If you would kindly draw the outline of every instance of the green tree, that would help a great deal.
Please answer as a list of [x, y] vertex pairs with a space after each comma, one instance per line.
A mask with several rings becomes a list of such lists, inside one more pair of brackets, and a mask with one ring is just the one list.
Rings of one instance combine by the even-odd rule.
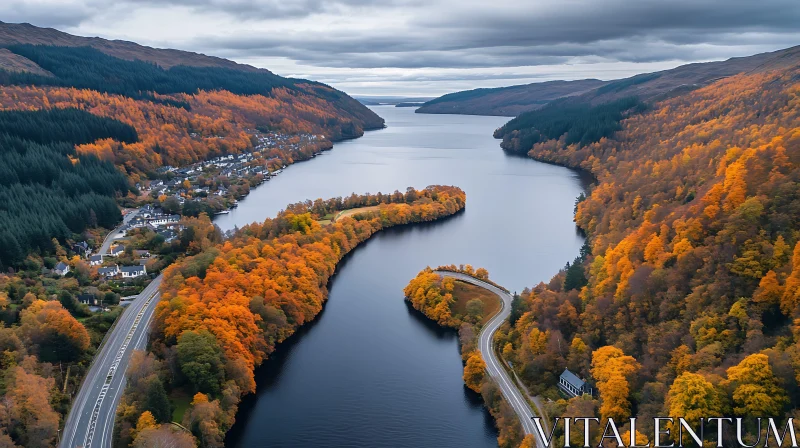
[[149, 411], [158, 423], [167, 423], [171, 421], [173, 408], [164, 387], [160, 379], [155, 377], [148, 383], [143, 411]]
[[513, 327], [519, 318], [524, 314], [525, 310], [525, 305], [523, 301], [519, 295], [515, 293], [511, 304], [511, 308], [509, 316], [509, 322]]
[[215, 338], [210, 332], [204, 330], [199, 332], [187, 331], [180, 336], [177, 347], [179, 365], [182, 372], [192, 385], [196, 392], [218, 394], [220, 390], [220, 384], [225, 381], [224, 360], [224, 355]]
[[482, 317], [484, 310], [484, 305], [481, 300], [476, 298], [468, 301], [466, 305], [466, 312], [469, 317], [475, 322], [479, 321]]

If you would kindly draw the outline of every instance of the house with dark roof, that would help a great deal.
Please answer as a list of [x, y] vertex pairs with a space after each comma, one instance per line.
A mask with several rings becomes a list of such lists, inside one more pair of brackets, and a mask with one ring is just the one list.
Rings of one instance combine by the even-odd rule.
[[65, 275], [70, 271], [70, 267], [66, 263], [60, 262], [54, 267], [53, 272], [61, 276]]
[[170, 243], [178, 237], [178, 233], [175, 230], [169, 229], [158, 230], [157, 234], [163, 237], [165, 243]]
[[577, 397], [586, 394], [592, 395], [592, 388], [582, 379], [566, 368], [559, 378], [558, 388], [571, 397]]
[[149, 225], [153, 227], [157, 227], [169, 224], [179, 223], [180, 219], [180, 215], [162, 215], [153, 217], [146, 220]]
[[102, 265], [103, 261], [103, 255], [101, 254], [94, 254], [96, 255], [91, 255], [89, 258], [90, 265], [93, 266], [97, 266]]
[[146, 219], [141, 216], [136, 216], [128, 222], [128, 225], [132, 228], [138, 228], [145, 227], [147, 223]]
[[118, 266], [116, 265], [112, 265], [114, 266], [99, 268], [98, 270], [98, 274], [106, 278], [110, 278], [119, 275], [120, 271]]
[[122, 245], [117, 245], [112, 247], [109, 250], [109, 255], [112, 256], [116, 256], [121, 255], [124, 251], [126, 246]]
[[123, 278], [136, 278], [147, 274], [146, 267], [142, 265], [136, 266], [123, 266], [121, 269], [121, 273]]
[[90, 251], [88, 243], [85, 241], [81, 241], [83, 242], [79, 242], [72, 245], [72, 251], [81, 256], [86, 256], [89, 252]]
[[85, 304], [91, 306], [97, 305], [98, 301], [95, 295], [91, 294], [81, 294], [77, 296], [77, 298], [80, 303]]

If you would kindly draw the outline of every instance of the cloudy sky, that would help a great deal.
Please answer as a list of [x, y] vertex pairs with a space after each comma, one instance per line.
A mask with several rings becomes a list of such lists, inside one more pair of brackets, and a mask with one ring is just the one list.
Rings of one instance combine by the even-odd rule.
[[269, 69], [279, 74], [322, 81], [355, 95], [437, 96], [444, 93], [478, 87], [492, 87], [559, 79], [613, 79], [672, 67], [689, 62], [716, 60], [774, 50], [800, 44], [800, 0], [322, 0], [0, 0], [0, 21], [27, 22], [80, 35], [129, 40], [152, 46], [184, 49], [219, 56]]

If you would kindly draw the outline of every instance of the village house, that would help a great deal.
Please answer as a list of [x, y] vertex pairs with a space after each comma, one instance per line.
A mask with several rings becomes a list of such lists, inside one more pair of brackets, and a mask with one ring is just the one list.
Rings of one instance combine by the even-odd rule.
[[171, 229], [162, 229], [164, 230], [160, 230], [156, 233], [159, 235], [163, 238], [165, 243], [170, 243], [178, 237], [178, 236], [177, 232]]
[[138, 266], [123, 266], [121, 269], [121, 273], [123, 278], [135, 278], [146, 275], [146, 268], [142, 264]]
[[80, 303], [91, 306], [94, 306], [98, 304], [98, 300], [96, 298], [93, 294], [81, 294], [77, 296], [77, 299]]
[[178, 223], [180, 220], [180, 215], [175, 214], [173, 215], [164, 215], [152, 217], [147, 219], [147, 224], [155, 228], [155, 227], [164, 226], [164, 225]]
[[118, 245], [111, 247], [109, 250], [109, 256], [113, 256], [115, 257], [121, 255], [125, 250], [125, 246], [123, 245]]
[[97, 266], [102, 265], [103, 261], [103, 255], [101, 254], [94, 254], [96, 255], [91, 255], [89, 258], [90, 265], [93, 266]]
[[66, 263], [60, 262], [54, 267], [53, 272], [58, 275], [63, 276], [67, 274], [70, 270], [70, 267]]
[[577, 397], [586, 394], [592, 395], [592, 388], [583, 380], [566, 368], [559, 378], [558, 388], [571, 397]]
[[118, 265], [112, 265], [114, 266], [99, 268], [98, 270], [98, 274], [103, 277], [107, 278], [111, 278], [116, 276], [120, 274], [120, 270]]
[[85, 241], [84, 241], [77, 243], [73, 244], [72, 248], [73, 252], [74, 252], [82, 257], [85, 257], [90, 251], [89, 244]]

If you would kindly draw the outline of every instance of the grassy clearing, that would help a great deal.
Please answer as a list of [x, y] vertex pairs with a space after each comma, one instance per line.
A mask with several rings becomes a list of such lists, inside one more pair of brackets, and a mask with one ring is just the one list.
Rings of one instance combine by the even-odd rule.
[[338, 219], [348, 216], [358, 215], [356, 214], [371, 212], [379, 210], [379, 206], [369, 206], [365, 207], [361, 207], [341, 211], [335, 215], [332, 220], [334, 222]]
[[453, 296], [456, 300], [451, 306], [452, 314], [464, 316], [466, 313], [466, 306], [469, 301], [477, 298], [484, 303], [482, 318], [480, 323], [484, 324], [501, 309], [501, 305], [500, 298], [493, 293], [481, 287], [467, 283], [462, 281], [456, 280], [454, 284]]
[[190, 405], [192, 398], [190, 395], [184, 392], [179, 389], [175, 389], [170, 395], [170, 399], [174, 407], [172, 421], [179, 423], [181, 422], [185, 413]]

